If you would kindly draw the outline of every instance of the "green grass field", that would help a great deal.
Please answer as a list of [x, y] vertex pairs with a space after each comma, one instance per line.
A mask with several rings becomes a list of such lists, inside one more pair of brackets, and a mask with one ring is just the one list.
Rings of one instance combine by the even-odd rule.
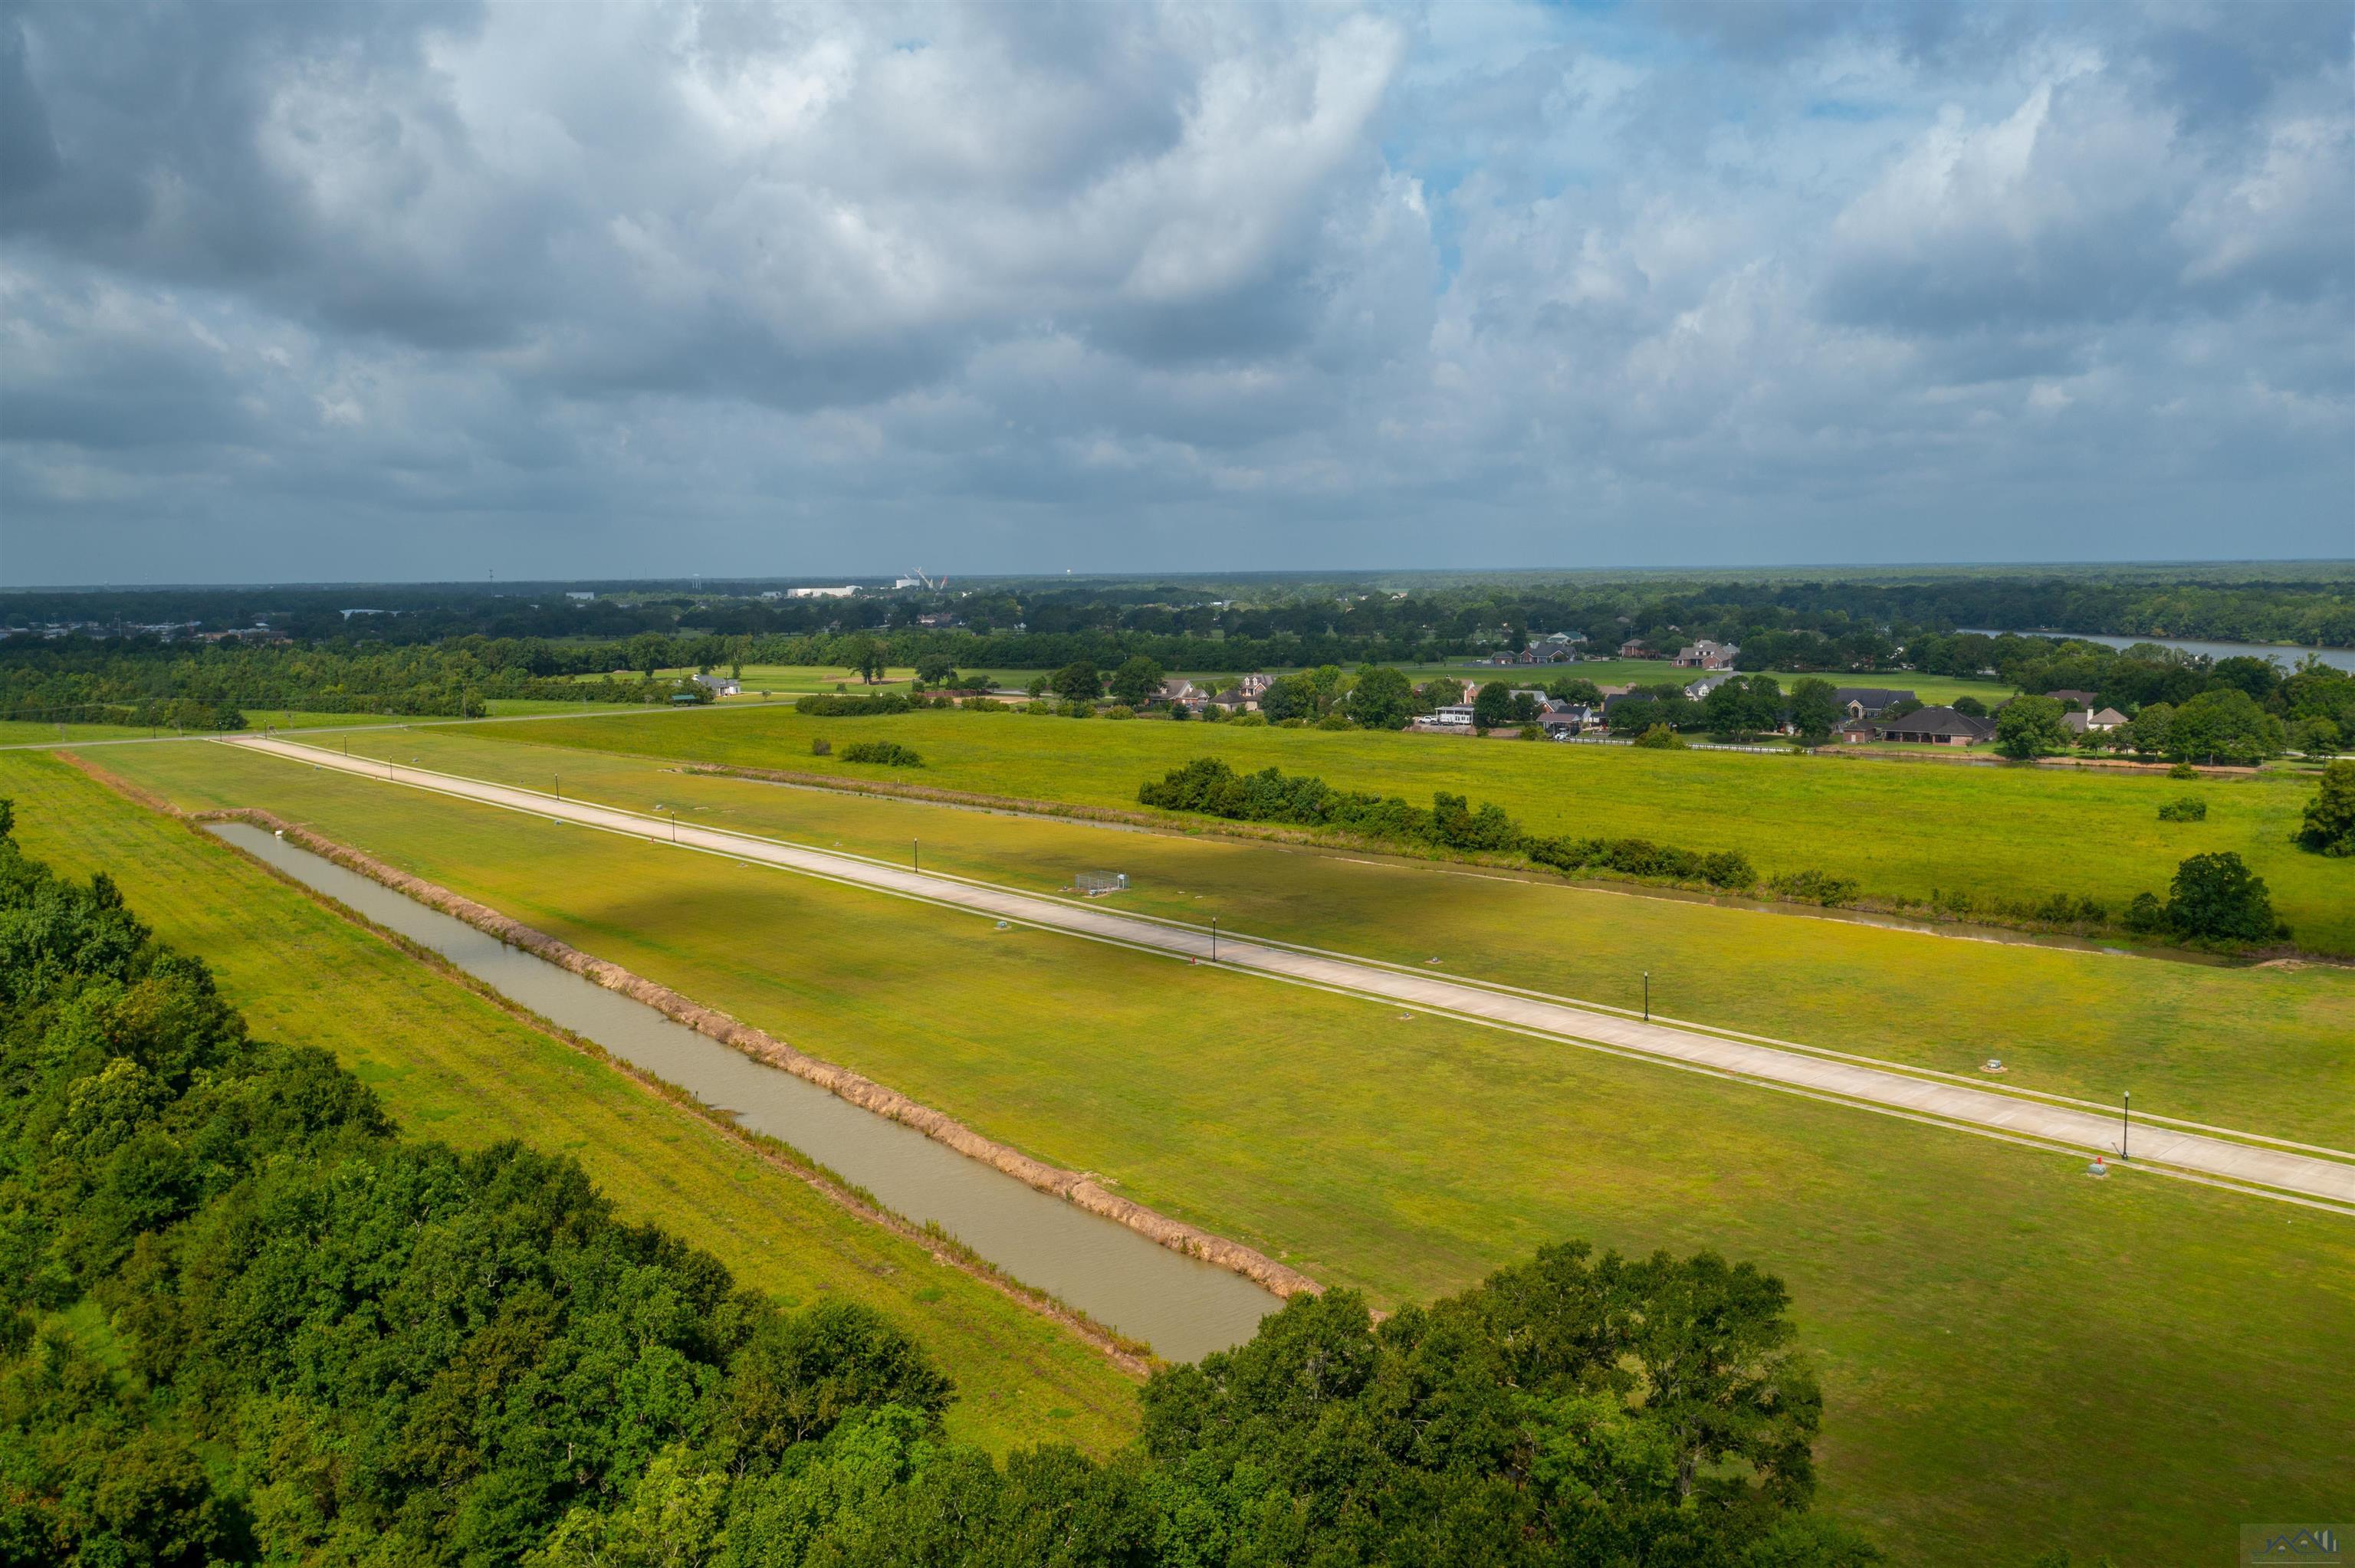
[[837, 1292], [871, 1304], [911, 1329], [955, 1377], [963, 1394], [949, 1417], [952, 1432], [996, 1450], [1062, 1437], [1101, 1453], [1123, 1443], [1135, 1428], [1132, 1383], [1073, 1337], [892, 1234], [853, 1215], [611, 1066], [531, 1029], [218, 844], [126, 800], [51, 758], [0, 758], [0, 794], [16, 798], [17, 835], [28, 852], [73, 874], [106, 870], [164, 939], [203, 957], [259, 1034], [325, 1045], [372, 1086], [409, 1132], [471, 1148], [508, 1136], [578, 1158], [628, 1217], [662, 1225], [718, 1255], [743, 1282], [794, 1306]]
[[[1538, 832], [1643, 836], [1702, 851], [1739, 849], [1764, 874], [1815, 868], [1857, 879], [1867, 892], [1916, 897], [1959, 888], [1977, 897], [2038, 898], [2057, 892], [2093, 896], [2120, 910], [2140, 891], [2164, 893], [2179, 862], [2194, 853], [2232, 849], [2269, 882], [2277, 909], [2311, 949], [2355, 954], [2355, 863], [2301, 853], [2289, 841], [2315, 784], [2309, 776], [2286, 773], [2189, 782], [2148, 775], [1720, 752], [1667, 752], [1369, 732], [1341, 732], [932, 711], [881, 718], [823, 719], [780, 711], [665, 720], [645, 715], [549, 722], [480, 732], [532, 743], [865, 778], [879, 770], [810, 753], [813, 738], [898, 740], [923, 755], [925, 768], [894, 777], [981, 794], [1133, 809], [1140, 783], [1198, 756], [1220, 756], [1243, 771], [1271, 766], [1322, 776], [1337, 787], [1402, 795], [1422, 803], [1441, 789], [1498, 803]], [[2158, 806], [2189, 793], [2209, 803], [2205, 822], [2159, 822]]]
[[[2054, 1545], [2152, 1564], [2221, 1559], [2242, 1520], [2344, 1517], [2355, 1504], [2355, 1393], [2317, 1370], [2355, 1361], [2355, 1222], [2135, 1172], [2094, 1183], [2077, 1160], [1129, 951], [1017, 928], [825, 883], [212, 747], [141, 749], [141, 775], [188, 799], [235, 798], [293, 816], [874, 1076], [1045, 1160], [1101, 1172], [1126, 1194], [1393, 1302], [1458, 1287], [1549, 1239], [1577, 1235], [1625, 1249], [1713, 1247], [1782, 1274], [1825, 1377], [1824, 1500], [1912, 1563], [2019, 1564]], [[1925, 968], [1951, 956], [1937, 939], [1879, 934]], [[1802, 958], [1785, 956], [1784, 984], [1809, 997], [1820, 981]], [[1781, 916], [1750, 916], [1769, 937], [1820, 927]], [[1414, 870], [1446, 916], [1448, 874]], [[1658, 903], [1613, 897], [1603, 923]], [[2108, 961], [2158, 984], [2162, 965]]]
[[[758, 701], [761, 691], [781, 695], [834, 691], [838, 684], [858, 692], [905, 691], [915, 677], [912, 667], [887, 667], [883, 680], [869, 686], [855, 672], [844, 667], [746, 663], [741, 680], [745, 694], [740, 698], [721, 701]], [[699, 673], [694, 665], [662, 669], [656, 674], [667, 679], [682, 679]], [[581, 682], [593, 682], [605, 677], [601, 673], [574, 677]], [[627, 676], [634, 680], [640, 673], [633, 670]], [[727, 673], [727, 667], [722, 665], [718, 673]]]
[[[147, 739], [169, 734], [169, 730], [119, 725], [75, 724], [63, 726], [27, 721], [0, 721], [0, 747], [14, 746], [53, 746], [97, 740]], [[246, 709], [250, 731], [393, 726], [432, 720], [401, 715], [357, 713], [328, 713], [254, 707]], [[633, 710], [599, 705], [529, 699], [490, 699], [485, 704], [493, 718], [543, 715], [628, 712]]]

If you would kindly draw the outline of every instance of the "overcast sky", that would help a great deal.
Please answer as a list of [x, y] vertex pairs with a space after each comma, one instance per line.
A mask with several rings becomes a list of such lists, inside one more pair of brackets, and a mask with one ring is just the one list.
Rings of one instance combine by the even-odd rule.
[[1573, 6], [716, 5], [135, 5], [0, 4], [0, 583], [1445, 566], [1586, 566], [2355, 556], [2355, 4]]

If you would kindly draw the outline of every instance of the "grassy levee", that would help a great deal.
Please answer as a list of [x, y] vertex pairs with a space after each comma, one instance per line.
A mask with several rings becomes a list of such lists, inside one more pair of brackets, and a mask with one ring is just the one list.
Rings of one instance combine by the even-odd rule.
[[[728, 861], [212, 747], [208, 776], [174, 747], [142, 753], [143, 776], [193, 803], [232, 799], [300, 819], [902, 1090], [1043, 1160], [1102, 1173], [1127, 1195], [1392, 1302], [1459, 1287], [1547, 1240], [1570, 1234], [1627, 1250], [1715, 1248], [1782, 1274], [1825, 1377], [1824, 1500], [1914, 1563], [2006, 1564], [2059, 1545], [2129, 1563], [2199, 1562], [2227, 1551], [2241, 1520], [2343, 1515], [2355, 1502], [2355, 1391], [2317, 1371], [2355, 1361], [2355, 1220], [2138, 1173], [2090, 1181], [2081, 1160], [1040, 932]], [[1773, 940], [1811, 924], [1752, 916]], [[1874, 934], [1940, 956], [1931, 938]], [[1418, 868], [1425, 890], [1456, 884]]]
[[[485, 740], [448, 729], [404, 734], [377, 748], [464, 775], [548, 789], [560, 770], [565, 793], [639, 810], [677, 806], [702, 822], [898, 860], [919, 840], [929, 868], [1052, 893], [1081, 868], [1122, 869], [1133, 879], [1122, 907], [1356, 953], [1511, 984], [1611, 1005], [1637, 1006], [1646, 969], [1662, 1015], [1949, 1072], [1973, 1074], [1991, 1055], [2006, 1063], [2005, 1085], [2111, 1104], [2128, 1088], [2145, 1111], [2343, 1149], [2355, 1148], [2355, 972], [2333, 967], [2228, 969], [1958, 938], [1565, 885], [1548, 877], [1474, 877], [1438, 867], [1206, 836], [1148, 833], [675, 772], [642, 758]], [[274, 762], [165, 747], [108, 753], [110, 763], [213, 804], [269, 784]]]
[[16, 798], [18, 840], [69, 875], [105, 870], [165, 940], [204, 958], [258, 1033], [324, 1045], [372, 1086], [410, 1132], [472, 1148], [507, 1137], [576, 1157], [630, 1219], [659, 1224], [715, 1254], [745, 1283], [792, 1307], [835, 1292], [876, 1306], [919, 1337], [961, 1387], [950, 1430], [994, 1450], [1064, 1438], [1101, 1454], [1125, 1441], [1136, 1428], [1133, 1385], [1090, 1347], [986, 1286], [934, 1260], [922, 1247], [856, 1215], [613, 1068], [530, 1027], [222, 847], [123, 799], [52, 758], [0, 758], [0, 794]]
[[[2164, 892], [2179, 861], [2194, 853], [2231, 849], [2268, 881], [2278, 910], [2311, 949], [2355, 954], [2355, 863], [2300, 853], [2290, 842], [2314, 780], [2283, 773], [2231, 780], [1888, 760], [1551, 745], [1407, 734], [1299, 730], [932, 711], [886, 717], [826, 720], [783, 711], [665, 721], [629, 716], [513, 726], [510, 738], [679, 759], [899, 779], [986, 794], [1135, 810], [1139, 784], [1196, 757], [1219, 756], [1246, 772], [1270, 766], [1425, 804], [1436, 789], [1497, 803], [1537, 832], [1641, 836], [1700, 851], [1742, 850], [1764, 874], [1814, 868], [1857, 879], [1867, 893], [1918, 897], [1957, 888], [1981, 898], [2094, 895], [2118, 911], [2139, 891]], [[923, 756], [921, 774], [843, 762], [838, 749], [849, 739], [897, 740]], [[2204, 822], [2160, 822], [2158, 806], [2189, 793], [2208, 802]], [[837, 756], [812, 756], [812, 740], [834, 741]]]

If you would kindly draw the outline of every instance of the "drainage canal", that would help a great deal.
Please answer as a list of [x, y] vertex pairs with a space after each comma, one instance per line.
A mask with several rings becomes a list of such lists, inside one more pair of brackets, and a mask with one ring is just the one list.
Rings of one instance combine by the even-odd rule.
[[919, 1223], [932, 1222], [1015, 1278], [1047, 1291], [1174, 1361], [1189, 1361], [1248, 1339], [1278, 1298], [1239, 1275], [1178, 1253], [948, 1149], [920, 1133], [692, 1031], [642, 1002], [609, 991], [250, 824], [222, 821], [210, 830], [298, 880], [432, 950], [504, 995], [724, 1111], [748, 1128], [782, 1139], [873, 1193], [880, 1203]]

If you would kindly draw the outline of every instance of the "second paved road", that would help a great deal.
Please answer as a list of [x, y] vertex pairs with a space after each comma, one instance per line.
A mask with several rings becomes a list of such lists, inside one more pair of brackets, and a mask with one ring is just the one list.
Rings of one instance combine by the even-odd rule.
[[[2019, 1139], [2115, 1154], [2119, 1128], [2107, 1115], [1600, 1012], [1559, 1000], [1510, 993], [1333, 954], [1305, 951], [1221, 934], [1215, 956], [1221, 966], [1742, 1077]], [[1198, 929], [794, 844], [269, 738], [240, 736], [223, 743], [457, 798], [823, 876], [1035, 926], [1190, 958], [1209, 958], [1210, 936]], [[2210, 1178], [2262, 1186], [2332, 1204], [2355, 1205], [2355, 1164], [2152, 1126], [2134, 1131], [2134, 1159]]]

